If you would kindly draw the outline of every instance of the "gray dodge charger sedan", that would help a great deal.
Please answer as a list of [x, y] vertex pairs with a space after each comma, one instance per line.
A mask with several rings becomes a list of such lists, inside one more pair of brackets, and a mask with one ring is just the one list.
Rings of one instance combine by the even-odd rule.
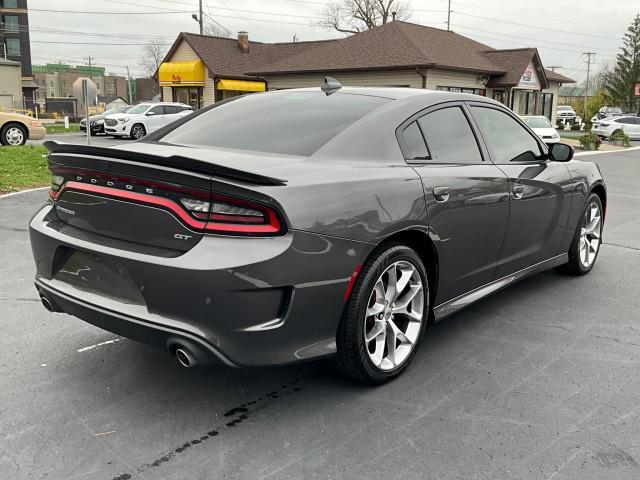
[[565, 144], [544, 145], [530, 129], [500, 103], [479, 96], [416, 89], [346, 88], [329, 78], [322, 88], [279, 91], [237, 97], [194, 113], [132, 144], [109, 148], [46, 142], [52, 179], [49, 201], [35, 214], [29, 226], [37, 271], [35, 285], [47, 310], [66, 313], [123, 336], [163, 347], [185, 366], [214, 363], [236, 366], [278, 365], [334, 355], [344, 373], [366, 383], [380, 383], [396, 377], [411, 363], [427, 325], [531, 274], [556, 266], [577, 276], [591, 271], [598, 254], [607, 200], [604, 182], [596, 164], [572, 160], [573, 150]]

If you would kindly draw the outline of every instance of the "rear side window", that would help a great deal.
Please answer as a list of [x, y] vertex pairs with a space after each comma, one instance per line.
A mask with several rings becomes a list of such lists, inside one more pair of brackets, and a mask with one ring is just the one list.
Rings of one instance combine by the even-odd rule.
[[256, 151], [272, 153], [307, 156], [312, 154], [327, 142], [361, 118], [391, 101], [389, 98], [336, 92], [328, 96], [321, 92], [283, 92], [249, 95], [238, 97], [231, 101], [213, 108], [185, 123], [178, 126], [158, 141], [175, 144], [198, 145]]
[[502, 164], [511, 162], [534, 161], [542, 154], [538, 143], [524, 127], [509, 115], [499, 110], [491, 108], [472, 106], [471, 110], [478, 125], [493, 154], [495, 163]]
[[182, 111], [182, 107], [178, 106], [166, 105], [164, 107], [165, 114], [176, 114]]
[[431, 158], [434, 162], [443, 163], [481, 163], [482, 159], [476, 139], [465, 115], [460, 107], [448, 107], [427, 114], [417, 120], [424, 135]]
[[403, 130], [403, 137], [406, 149], [406, 158], [409, 160], [426, 159], [430, 158], [425, 142], [417, 122], [414, 121]]

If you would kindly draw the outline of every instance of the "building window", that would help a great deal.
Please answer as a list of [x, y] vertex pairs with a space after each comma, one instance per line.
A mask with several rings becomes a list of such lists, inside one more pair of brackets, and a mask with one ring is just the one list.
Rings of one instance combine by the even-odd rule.
[[18, 0], [4, 0], [3, 4], [4, 8], [18, 8], [17, 1]]
[[19, 39], [11, 38], [7, 38], [6, 41], [7, 55], [12, 56], [19, 56], [21, 53], [20, 45], [20, 41]]
[[461, 87], [441, 86], [436, 87], [437, 90], [448, 91], [458, 93], [466, 93], [478, 95], [482, 96], [486, 96], [486, 89], [472, 88]]
[[5, 15], [4, 18], [4, 29], [6, 33], [15, 33], [19, 32], [19, 25], [18, 16], [16, 15]]
[[513, 94], [512, 105], [512, 110], [518, 114], [523, 115], [535, 115], [536, 109], [536, 100], [538, 92], [531, 91], [527, 91], [515, 90]]
[[203, 91], [202, 87], [172, 87], [172, 93], [173, 101], [178, 102], [189, 105], [195, 110], [200, 109], [203, 105], [202, 93]]
[[494, 90], [493, 93], [493, 99], [505, 105], [507, 104], [506, 99], [506, 92], [503, 90]]
[[553, 112], [552, 108], [553, 104], [553, 93], [541, 93], [540, 103], [539, 114], [544, 116], [551, 120]]

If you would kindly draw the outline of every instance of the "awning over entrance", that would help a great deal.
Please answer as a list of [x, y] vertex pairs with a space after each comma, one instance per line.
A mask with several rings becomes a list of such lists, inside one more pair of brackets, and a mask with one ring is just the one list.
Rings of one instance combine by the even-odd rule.
[[231, 79], [220, 79], [217, 84], [217, 90], [224, 90], [244, 91], [259, 92], [266, 90], [264, 82], [260, 81], [233, 80]]
[[205, 82], [205, 71], [203, 62], [200, 60], [191, 60], [189, 61], [165, 62], [160, 65], [159, 72], [159, 82], [160, 86], [204, 86]]

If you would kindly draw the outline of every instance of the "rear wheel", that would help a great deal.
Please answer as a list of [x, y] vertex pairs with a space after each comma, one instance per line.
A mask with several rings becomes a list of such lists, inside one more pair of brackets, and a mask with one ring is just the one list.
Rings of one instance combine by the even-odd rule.
[[589, 272], [593, 267], [597, 258], [602, 240], [603, 216], [602, 202], [597, 194], [591, 194], [588, 199], [579, 223], [575, 233], [569, 253], [569, 262], [561, 267], [561, 270], [567, 273], [575, 275], [583, 275]]
[[136, 124], [131, 127], [130, 136], [136, 140], [141, 138], [145, 136], [146, 132], [145, 127], [141, 124]]
[[379, 384], [390, 380], [401, 374], [411, 362], [415, 354], [428, 318], [429, 296], [427, 274], [423, 264], [416, 252], [407, 246], [399, 244], [390, 244], [369, 259], [360, 272], [339, 327], [337, 337], [338, 360], [340, 368], [348, 375], [360, 381], [371, 384]]
[[26, 129], [21, 125], [13, 123], [5, 125], [0, 133], [0, 139], [3, 145], [12, 145], [10, 146], [24, 145], [26, 142], [28, 137]]

